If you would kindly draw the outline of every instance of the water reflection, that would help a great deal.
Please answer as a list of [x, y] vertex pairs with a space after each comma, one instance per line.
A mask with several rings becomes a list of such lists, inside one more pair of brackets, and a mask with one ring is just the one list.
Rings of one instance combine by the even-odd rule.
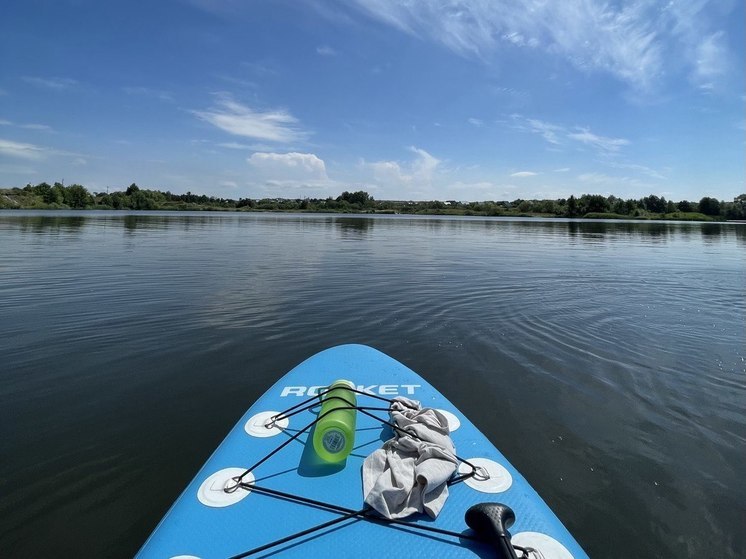
[[320, 225], [333, 228], [345, 240], [364, 240], [369, 238], [377, 226], [396, 228], [404, 227], [425, 233], [447, 232], [455, 234], [466, 231], [482, 230], [491, 234], [504, 234], [512, 236], [539, 236], [543, 238], [564, 237], [572, 243], [596, 244], [615, 239], [638, 239], [649, 243], [664, 244], [675, 238], [690, 238], [697, 235], [709, 244], [734, 235], [741, 245], [746, 244], [746, 224], [730, 223], [595, 220], [484, 218], [468, 217], [418, 216], [336, 216], [312, 214], [274, 214], [211, 212], [138, 212], [68, 211], [62, 212], [13, 210], [0, 212], [0, 229], [14, 229], [34, 233], [57, 233], [78, 231], [86, 227], [121, 227], [124, 232], [131, 234], [141, 231], [164, 230], [178, 228], [183, 231], [220, 227], [227, 223], [234, 223], [239, 226], [259, 223], [269, 226], [273, 224], [295, 222], [300, 229], [314, 228]]
[[48, 216], [46, 215], [33, 215], [31, 216], [20, 216], [14, 219], [0, 219], [0, 227], [6, 228], [6, 225], [15, 226], [22, 231], [26, 232], [37, 233], [54, 234], [72, 232], [79, 232], [86, 223], [86, 217], [82, 215]]
[[364, 217], [342, 217], [331, 219], [338, 232], [341, 238], [345, 240], [364, 240], [369, 237], [375, 225], [375, 219]]

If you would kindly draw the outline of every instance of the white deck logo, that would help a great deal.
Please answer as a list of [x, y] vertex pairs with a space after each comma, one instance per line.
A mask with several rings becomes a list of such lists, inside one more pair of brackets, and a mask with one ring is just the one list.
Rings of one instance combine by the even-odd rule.
[[[357, 385], [357, 390], [371, 394], [376, 394], [384, 396], [410, 395], [414, 395], [416, 389], [421, 387], [421, 385], [407, 384], [401, 385]], [[284, 387], [281, 393], [281, 397], [293, 396], [297, 396], [301, 397], [306, 396], [310, 397], [318, 395], [318, 392], [327, 387], [323, 385], [318, 386], [288, 386]]]

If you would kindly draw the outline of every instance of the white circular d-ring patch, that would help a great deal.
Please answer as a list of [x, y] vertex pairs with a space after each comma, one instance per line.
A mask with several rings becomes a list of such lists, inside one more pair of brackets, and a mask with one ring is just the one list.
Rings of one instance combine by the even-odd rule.
[[533, 548], [540, 552], [540, 556], [546, 559], [573, 559], [572, 554], [558, 541], [545, 534], [537, 532], [520, 532], [512, 536], [511, 543], [526, 548]]
[[251, 436], [263, 438], [270, 437], [280, 434], [289, 424], [288, 418], [283, 418], [272, 423], [272, 418], [280, 414], [280, 412], [274, 411], [264, 411], [252, 416], [246, 423], [244, 427], [245, 431]]
[[[477, 467], [477, 472], [472, 476], [465, 479], [464, 483], [478, 491], [486, 493], [498, 493], [506, 491], [512, 484], [512, 477], [508, 470], [498, 463], [489, 459], [481, 458], [472, 458], [467, 461]], [[467, 464], [463, 462], [458, 467], [459, 474], [471, 474], [472, 468]]]
[[[226, 468], [212, 474], [202, 483], [197, 492], [197, 496], [200, 502], [206, 506], [218, 508], [232, 505], [240, 501], [250, 493], [250, 490], [241, 487], [237, 488], [233, 491], [226, 491], [227, 488], [235, 487], [236, 483], [233, 478], [240, 476], [246, 472], [245, 468], [234, 468]], [[243, 477], [242, 483], [251, 483], [255, 480], [253, 474], [249, 473]]]
[[435, 410], [444, 415], [448, 422], [449, 431], [452, 432], [456, 431], [460, 427], [461, 423], [458, 417], [452, 413], [446, 410], [441, 409]]

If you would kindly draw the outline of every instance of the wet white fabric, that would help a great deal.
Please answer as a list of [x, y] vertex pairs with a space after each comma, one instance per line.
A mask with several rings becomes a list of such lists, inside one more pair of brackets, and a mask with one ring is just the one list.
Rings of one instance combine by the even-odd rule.
[[365, 503], [387, 518], [402, 518], [417, 512], [425, 513], [434, 518], [438, 515], [448, 496], [447, 482], [457, 467], [458, 461], [449, 431], [447, 418], [439, 411], [431, 408], [422, 408], [419, 402], [398, 396], [392, 404], [390, 411], [391, 422], [406, 432], [395, 431], [395, 436], [365, 459], [363, 466], [363, 491]]

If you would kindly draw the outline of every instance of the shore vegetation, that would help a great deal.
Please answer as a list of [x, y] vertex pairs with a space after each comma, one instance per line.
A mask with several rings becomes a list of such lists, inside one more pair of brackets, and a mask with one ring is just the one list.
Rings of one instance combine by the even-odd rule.
[[43, 183], [22, 187], [0, 189], [0, 209], [81, 209], [114, 210], [311, 212], [431, 215], [557, 217], [600, 219], [654, 219], [696, 221], [746, 220], [746, 194], [742, 194], [727, 202], [706, 196], [697, 201], [682, 200], [677, 202], [653, 195], [637, 199], [623, 199], [613, 195], [587, 194], [558, 199], [467, 202], [454, 200], [438, 201], [377, 200], [365, 191], [346, 191], [336, 197], [318, 198], [246, 198], [232, 199], [190, 193], [176, 194], [166, 191], [141, 188], [134, 183], [126, 188], [110, 192], [91, 192], [81, 184]]

